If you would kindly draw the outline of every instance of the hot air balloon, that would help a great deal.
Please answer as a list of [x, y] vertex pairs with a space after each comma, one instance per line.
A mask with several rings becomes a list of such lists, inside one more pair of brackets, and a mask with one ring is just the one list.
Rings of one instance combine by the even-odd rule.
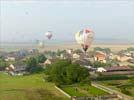
[[49, 39], [53, 38], [52, 37], [52, 33], [53, 32], [49, 31], [45, 33], [45, 36]]
[[43, 48], [44, 44], [43, 41], [39, 41], [38, 44], [39, 47], [42, 48]]
[[75, 34], [75, 38], [78, 44], [80, 44], [85, 52], [86, 52], [89, 47], [90, 47], [93, 40], [93, 37], [94, 33], [90, 28], [87, 28], [83, 29]]

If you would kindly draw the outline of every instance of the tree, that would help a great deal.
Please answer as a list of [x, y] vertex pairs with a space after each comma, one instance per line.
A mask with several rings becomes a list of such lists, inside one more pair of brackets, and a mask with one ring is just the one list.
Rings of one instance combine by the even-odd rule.
[[126, 49], [128, 50], [126, 51], [134, 51], [134, 47], [130, 47]]
[[57, 62], [53, 64], [48, 67], [47, 67], [45, 71], [48, 76], [46, 79], [49, 81], [52, 81], [56, 83], [57, 84], [70, 84], [77, 83], [86, 82], [90, 82], [89, 79], [89, 74], [88, 69], [87, 69], [83, 67], [78, 64], [74, 63], [70, 63], [72, 62], [68, 60], [58, 60]]
[[68, 65], [66, 72], [67, 70], [67, 78], [69, 83], [68, 84], [78, 83], [83, 82], [85, 82], [85, 79], [87, 82], [87, 77], [89, 81], [89, 73], [87, 69], [83, 67], [76, 63], [74, 63], [72, 64], [69, 66]]
[[93, 64], [94, 67], [96, 68], [101, 67], [105, 67], [101, 65], [104, 65], [99, 61], [95, 61]]
[[37, 56], [37, 61], [40, 63], [44, 63], [44, 62], [47, 58], [46, 59], [45, 55], [41, 54]]
[[26, 65], [27, 63], [27, 71], [32, 73], [35, 72], [37, 67], [38, 67], [38, 63], [36, 59], [37, 58], [32, 57], [28, 59]]
[[0, 70], [5, 70], [5, 68], [9, 66], [9, 62], [5, 62], [4, 59], [0, 59]]
[[50, 76], [46, 79], [49, 81], [52, 81], [56, 83], [56, 84], [59, 83], [57, 84], [62, 84], [66, 82], [65, 80], [66, 80], [65, 76], [66, 78], [66, 67], [70, 65], [71, 61], [69, 60], [57, 60], [55, 63], [47, 67], [45, 71], [47, 75], [48, 75]]

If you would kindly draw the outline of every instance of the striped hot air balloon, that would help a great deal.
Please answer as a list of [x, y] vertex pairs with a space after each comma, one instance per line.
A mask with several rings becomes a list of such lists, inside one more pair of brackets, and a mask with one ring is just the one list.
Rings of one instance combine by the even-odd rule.
[[90, 47], [93, 40], [94, 33], [90, 28], [86, 28], [84, 29], [83, 29], [75, 34], [75, 38], [78, 44], [80, 44], [85, 52], [86, 52], [89, 47]]

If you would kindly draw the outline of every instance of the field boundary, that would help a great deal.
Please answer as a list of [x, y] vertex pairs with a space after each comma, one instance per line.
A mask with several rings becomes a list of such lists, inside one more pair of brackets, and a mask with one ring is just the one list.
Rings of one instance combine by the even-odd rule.
[[69, 98], [71, 98], [71, 96], [58, 87], [56, 85], [55, 88], [65, 95]]
[[105, 91], [106, 91], [111, 94], [113, 93], [114, 95], [114, 93], [117, 94], [118, 97], [122, 99], [129, 100], [133, 100], [133, 98], [118, 91], [112, 89], [108, 87], [106, 87], [97, 83], [92, 83], [92, 85]]

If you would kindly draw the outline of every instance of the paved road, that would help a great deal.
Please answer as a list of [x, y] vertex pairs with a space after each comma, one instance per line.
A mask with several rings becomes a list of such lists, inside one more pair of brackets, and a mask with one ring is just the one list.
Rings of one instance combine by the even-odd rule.
[[134, 100], [134, 98], [124, 94], [118, 91], [112, 89], [103, 85], [101, 85], [95, 82], [92, 82], [92, 85], [105, 91], [111, 94], [115, 93], [121, 98], [123, 99], [121, 100]]

